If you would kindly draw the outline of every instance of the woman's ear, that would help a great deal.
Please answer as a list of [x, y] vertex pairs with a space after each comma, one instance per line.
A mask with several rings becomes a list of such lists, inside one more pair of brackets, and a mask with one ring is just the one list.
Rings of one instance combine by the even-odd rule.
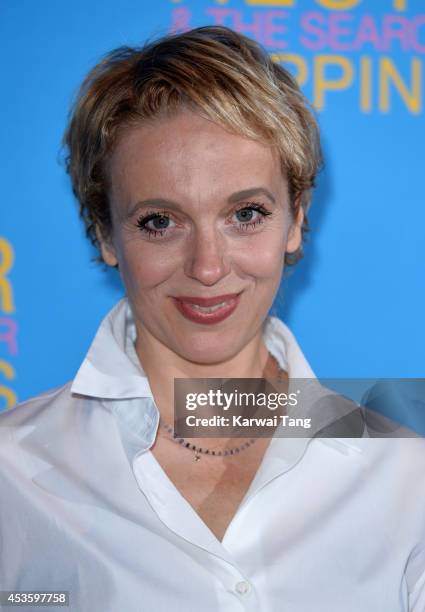
[[304, 211], [301, 205], [299, 205], [297, 214], [289, 231], [288, 236], [286, 247], [286, 252], [291, 253], [296, 252], [301, 245], [302, 239], [302, 227], [304, 219]]
[[99, 243], [100, 247], [101, 254], [103, 259], [106, 264], [112, 267], [116, 267], [118, 263], [115, 250], [110, 237], [105, 238], [99, 226], [96, 224], [96, 236]]

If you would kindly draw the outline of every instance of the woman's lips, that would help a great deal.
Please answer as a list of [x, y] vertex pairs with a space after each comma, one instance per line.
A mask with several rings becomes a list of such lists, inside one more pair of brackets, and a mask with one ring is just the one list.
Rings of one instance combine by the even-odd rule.
[[173, 298], [174, 303], [181, 314], [190, 321], [203, 324], [215, 324], [222, 321], [232, 314], [237, 307], [239, 302], [240, 294], [227, 294], [222, 296], [218, 296], [213, 298], [195, 298], [185, 297]]

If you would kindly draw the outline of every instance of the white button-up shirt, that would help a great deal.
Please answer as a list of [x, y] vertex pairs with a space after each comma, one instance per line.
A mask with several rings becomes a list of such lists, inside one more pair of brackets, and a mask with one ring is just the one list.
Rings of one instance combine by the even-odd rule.
[[[105, 318], [74, 381], [0, 415], [0, 590], [70, 591], [70, 610], [81, 612], [218, 612], [258, 611], [271, 612], [425, 612], [425, 450], [423, 439], [272, 438], [258, 472], [220, 542], [166, 475], [150, 450], [157, 434], [159, 415], [149, 383], [134, 351], [135, 327], [128, 301], [124, 298]], [[290, 330], [276, 317], [268, 317], [262, 329], [266, 346], [292, 378], [314, 377]]]

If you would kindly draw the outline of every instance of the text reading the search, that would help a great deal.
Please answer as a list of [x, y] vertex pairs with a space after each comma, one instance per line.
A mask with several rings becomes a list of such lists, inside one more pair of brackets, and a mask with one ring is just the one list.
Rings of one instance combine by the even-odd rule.
[[[388, 113], [401, 107], [412, 115], [419, 115], [423, 109], [424, 62], [422, 57], [425, 53], [425, 14], [406, 14], [407, 2], [388, 2], [382, 13], [365, 12], [371, 3], [351, 0], [323, 0], [309, 3], [311, 9], [300, 12], [301, 4], [296, 2], [247, 1], [245, 10], [233, 8], [230, 2], [219, 2], [204, 9], [206, 18], [214, 24], [227, 26], [254, 39], [268, 49], [273, 60], [288, 67], [318, 111], [324, 111], [332, 102], [336, 96], [346, 92], [362, 113]], [[187, 6], [179, 6], [173, 9], [171, 16], [171, 31], [186, 30], [193, 26], [193, 10]]]

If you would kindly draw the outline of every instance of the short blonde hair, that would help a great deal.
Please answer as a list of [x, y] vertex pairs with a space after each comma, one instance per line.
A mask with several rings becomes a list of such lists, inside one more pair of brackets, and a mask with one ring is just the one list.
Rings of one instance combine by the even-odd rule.
[[[87, 236], [98, 249], [96, 225], [105, 237], [110, 234], [112, 221], [108, 200], [107, 162], [113, 150], [120, 129], [178, 111], [181, 107], [188, 107], [237, 134], [256, 139], [277, 148], [288, 184], [291, 207], [294, 219], [300, 206], [304, 209], [303, 238], [308, 228], [308, 211], [316, 176], [322, 162], [320, 140], [316, 120], [296, 81], [284, 67], [272, 61], [266, 50], [253, 40], [224, 26], [202, 26], [183, 33], [166, 35], [139, 48], [121, 47], [110, 52], [93, 68], [84, 80], [72, 109], [63, 142], [67, 149], [66, 166], [85, 226]], [[303, 256], [302, 244], [295, 253], [286, 254], [286, 263], [293, 264]]]

